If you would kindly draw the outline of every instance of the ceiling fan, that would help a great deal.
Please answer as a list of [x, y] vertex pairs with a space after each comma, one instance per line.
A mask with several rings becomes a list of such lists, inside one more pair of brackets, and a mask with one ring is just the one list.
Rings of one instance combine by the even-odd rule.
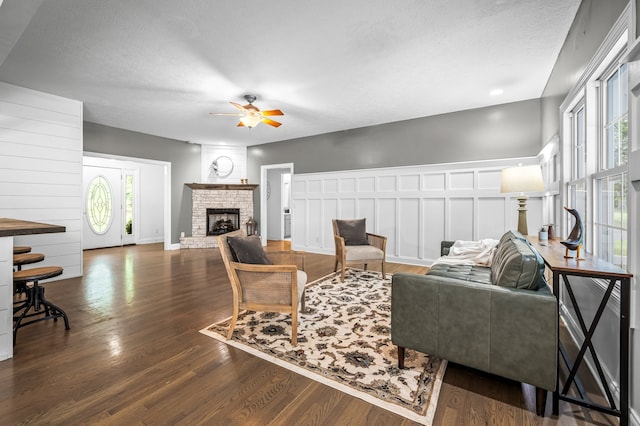
[[257, 98], [253, 95], [245, 95], [244, 99], [249, 103], [244, 106], [234, 102], [230, 102], [238, 111], [234, 113], [209, 113], [212, 115], [231, 115], [240, 117], [240, 122], [236, 125], [239, 127], [245, 126], [249, 128], [255, 127], [257, 125], [261, 122], [275, 127], [279, 127], [282, 124], [266, 117], [271, 116], [281, 116], [285, 114], [279, 109], [261, 111], [260, 109], [253, 105], [253, 103]]

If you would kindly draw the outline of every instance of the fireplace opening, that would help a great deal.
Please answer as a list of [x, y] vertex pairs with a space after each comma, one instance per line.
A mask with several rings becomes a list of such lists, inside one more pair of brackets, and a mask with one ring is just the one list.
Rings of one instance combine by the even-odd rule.
[[240, 229], [240, 209], [226, 208], [206, 208], [207, 228], [207, 235], [217, 236]]

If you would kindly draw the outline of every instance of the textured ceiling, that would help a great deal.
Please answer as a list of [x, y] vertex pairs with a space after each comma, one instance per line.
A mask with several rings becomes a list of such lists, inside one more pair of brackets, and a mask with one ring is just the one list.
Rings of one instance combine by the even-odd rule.
[[[580, 0], [472, 0], [450, 1], [416, 0], [330, 0], [315, 3], [297, 0], [264, 1], [246, 0], [241, 2], [194, 0], [5, 0], [0, 9], [0, 81], [83, 101], [85, 121], [198, 143], [252, 145], [540, 97], [577, 10]], [[262, 109], [280, 108], [285, 114], [278, 129], [262, 124], [252, 129], [236, 128], [236, 117], [212, 116], [208, 112], [233, 112], [230, 101], [243, 103], [242, 94], [256, 94], [256, 105]], [[488, 95], [496, 87], [505, 90], [501, 96]]]

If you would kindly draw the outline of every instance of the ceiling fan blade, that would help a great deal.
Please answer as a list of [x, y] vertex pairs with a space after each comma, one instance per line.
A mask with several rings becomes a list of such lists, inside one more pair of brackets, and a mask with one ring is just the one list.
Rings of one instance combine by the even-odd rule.
[[261, 112], [263, 116], [283, 116], [284, 114], [281, 110], [277, 109], [273, 109], [275, 110], [269, 110], [263, 111]]
[[211, 112], [208, 114], [212, 115], [221, 116], [239, 116], [243, 114], [238, 113], [217, 113]]
[[262, 120], [260, 120], [266, 124], [270, 125], [274, 127], [278, 127], [282, 124], [280, 123], [275, 121], [267, 118], [262, 118]]
[[242, 114], [246, 114], [247, 112], [245, 107], [239, 104], [234, 102], [230, 102], [231, 106], [232, 105], [239, 110]]

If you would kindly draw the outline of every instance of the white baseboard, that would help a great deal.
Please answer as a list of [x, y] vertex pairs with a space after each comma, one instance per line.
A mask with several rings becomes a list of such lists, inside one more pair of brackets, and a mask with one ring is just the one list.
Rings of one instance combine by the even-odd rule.
[[161, 238], [147, 238], [138, 240], [136, 243], [141, 245], [148, 244], [160, 243], [164, 242], [164, 237], [159, 237]]

